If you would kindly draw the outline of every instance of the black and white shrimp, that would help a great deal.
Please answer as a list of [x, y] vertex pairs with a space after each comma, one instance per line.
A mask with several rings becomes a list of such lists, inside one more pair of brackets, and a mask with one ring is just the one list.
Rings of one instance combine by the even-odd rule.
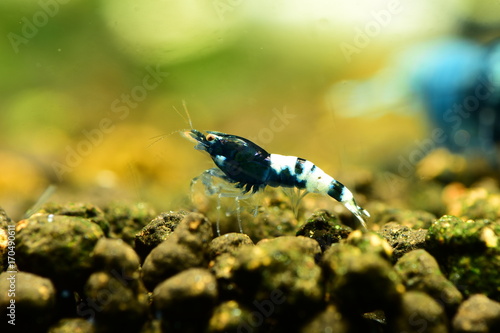
[[[295, 188], [306, 191], [306, 193], [318, 193], [328, 195], [341, 203], [355, 216], [366, 230], [366, 224], [364, 218], [370, 216], [368, 212], [357, 204], [350, 190], [311, 162], [302, 158], [277, 154], [271, 154], [256, 144], [242, 137], [208, 130], [206, 135], [199, 131], [194, 129], [184, 132], [184, 136], [197, 143], [195, 149], [208, 152], [217, 167], [207, 170], [194, 180], [201, 179], [210, 194], [219, 193], [219, 196], [231, 196], [237, 199], [243, 199], [268, 186], [274, 187]], [[231, 184], [232, 190], [222, 192], [222, 188], [211, 186], [213, 177], [218, 177]], [[218, 224], [216, 232], [220, 233]]]

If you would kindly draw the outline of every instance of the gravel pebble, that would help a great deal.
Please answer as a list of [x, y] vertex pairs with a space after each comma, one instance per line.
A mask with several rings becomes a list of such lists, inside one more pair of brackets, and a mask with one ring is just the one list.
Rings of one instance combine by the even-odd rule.
[[218, 285], [220, 299], [223, 300], [241, 299], [243, 292], [240, 288], [235, 282], [233, 278], [234, 269], [238, 260], [232, 255], [228, 253], [223, 253], [210, 262], [209, 268], [212, 274], [216, 277]]
[[140, 278], [139, 264], [139, 257], [130, 245], [119, 239], [110, 239], [102, 238], [97, 243], [92, 254], [93, 266], [94, 273], [90, 276], [85, 285], [83, 298], [77, 306], [78, 314], [95, 322], [96, 332], [119, 332], [125, 330], [138, 330], [145, 321], [149, 306], [147, 292]]
[[500, 223], [492, 222], [488, 220], [463, 220], [455, 216], [445, 215], [433, 223], [429, 229], [427, 236], [427, 247], [431, 250], [435, 250], [436, 253], [444, 256], [459, 253], [483, 252], [488, 249], [497, 249], [500, 244]]
[[[52, 283], [49, 279], [25, 272], [19, 272], [15, 273], [3, 272], [0, 276], [0, 331], [5, 332], [45, 332], [48, 326], [54, 318], [56, 314], [56, 291]], [[7, 322], [14, 319], [15, 327]]]
[[500, 219], [500, 213], [498, 208], [500, 204], [500, 195], [497, 189], [495, 194], [483, 187], [477, 187], [464, 190], [463, 192], [452, 199], [454, 200], [448, 200], [448, 210], [449, 214], [461, 217], [465, 219], [472, 219], [476, 220], [481, 219], [487, 219], [491, 221], [495, 221]]
[[153, 296], [153, 304], [155, 311], [157, 317], [162, 320], [162, 328], [168, 332], [199, 332], [206, 328], [209, 319], [213, 311], [217, 297], [217, 285], [215, 277], [206, 269], [198, 268], [190, 268], [162, 282], [154, 289]]
[[376, 233], [370, 232], [363, 232], [360, 230], [356, 230], [350, 233], [344, 244], [352, 245], [360, 249], [362, 252], [376, 254], [390, 262], [393, 254], [393, 249], [385, 239]]
[[139, 257], [132, 247], [120, 239], [101, 238], [97, 243], [92, 253], [93, 267], [93, 271], [109, 271], [113, 270], [117, 272], [120, 272], [127, 276], [132, 276], [137, 275], [136, 280], [138, 277], [138, 272], [140, 265]]
[[138, 331], [145, 321], [149, 306], [147, 293], [141, 283], [129, 277], [117, 275], [117, 272], [98, 272], [91, 275], [85, 285], [84, 291], [85, 297], [77, 306], [77, 311], [78, 315], [95, 322], [96, 332], [118, 332], [129, 331], [133, 332]]
[[110, 226], [107, 220], [104, 212], [98, 207], [92, 204], [88, 203], [72, 203], [61, 204], [51, 203], [44, 204], [36, 214], [48, 214], [70, 216], [81, 217], [89, 220], [97, 224], [101, 229], [106, 237], [109, 237]]
[[171, 235], [180, 222], [188, 213], [184, 211], [163, 213], [156, 217], [144, 227], [142, 229], [135, 237], [135, 248], [141, 259], [142, 262], [155, 246], [157, 246]]
[[416, 249], [423, 248], [425, 245], [427, 230], [421, 229], [415, 230], [399, 224], [395, 222], [391, 222], [383, 225], [379, 233], [390, 245], [393, 249], [392, 257], [394, 262], [401, 258], [404, 254]]
[[294, 235], [299, 222], [291, 209], [283, 209], [279, 207], [269, 207], [266, 211], [258, 215], [254, 218], [250, 218], [246, 220], [243, 226], [243, 232], [249, 236], [252, 240], [255, 243], [263, 239], [278, 237], [286, 235]]
[[395, 266], [395, 269], [401, 277], [408, 291], [409, 290], [425, 292], [435, 299], [438, 303], [442, 304], [450, 315], [455, 313], [463, 298], [460, 292], [441, 272], [437, 262], [429, 253], [422, 249], [409, 252], [399, 259]]
[[117, 202], [104, 207], [103, 211], [110, 225], [110, 236], [114, 238], [120, 238], [133, 247], [136, 234], [149, 222], [157, 215], [155, 210], [150, 204], [142, 202], [132, 204], [121, 202]]
[[143, 267], [143, 277], [145, 285], [149, 290], [153, 290], [156, 285], [162, 281], [186, 269], [194, 267], [208, 267], [209, 259], [209, 244], [213, 237], [212, 228], [211, 223], [202, 215], [198, 213], [189, 213], [180, 223], [174, 232], [170, 237], [155, 248], [151, 252], [146, 258]]
[[388, 261], [375, 253], [365, 252], [358, 248], [347, 244], [336, 244], [326, 251], [323, 257], [322, 264], [327, 279], [326, 284], [327, 297], [339, 306], [339, 310], [346, 315], [353, 316], [358, 316], [364, 313], [377, 310], [392, 311], [399, 306], [401, 296], [405, 289], [399, 277]]
[[210, 244], [210, 257], [214, 258], [222, 254], [227, 253], [234, 255], [237, 251], [237, 250], [243, 246], [255, 245], [254, 244], [248, 235], [239, 233], [228, 233], [213, 239]]
[[414, 291], [410, 291], [403, 294], [400, 306], [395, 317], [389, 317], [388, 320], [389, 332], [400, 333], [400, 332], [415, 333], [421, 332], [432, 333], [448, 333], [448, 320], [443, 308], [432, 298], [425, 293]]
[[311, 238], [317, 241], [320, 246], [322, 251], [324, 251], [329, 248], [332, 244], [340, 242], [341, 239], [345, 239], [353, 230], [349, 227], [345, 226], [340, 223], [340, 219], [336, 216], [325, 210], [316, 212], [307, 220], [305, 224], [300, 227], [295, 236], [303, 236]]
[[397, 209], [382, 203], [374, 203], [370, 205], [370, 213], [372, 216], [370, 220], [374, 224], [382, 225], [393, 222], [408, 228], [415, 229], [423, 228], [426, 229], [436, 220], [436, 216], [434, 214], [420, 210]]
[[104, 236], [100, 227], [87, 219], [79, 217], [55, 215], [47, 215], [37, 214], [25, 220], [18, 222], [16, 229], [16, 261], [19, 269], [37, 274], [51, 279], [58, 289], [76, 289], [84, 283], [91, 271], [91, 253], [98, 240]]
[[[319, 246], [314, 240], [304, 237], [292, 237], [280, 237], [259, 242], [255, 247], [242, 247], [236, 255], [236, 262], [233, 271], [234, 282], [243, 293], [241, 301], [253, 311], [260, 311], [258, 307], [264, 304], [269, 310], [265, 321], [282, 320], [283, 325], [292, 325], [296, 321], [307, 317], [322, 305], [324, 294], [321, 269], [315, 262], [314, 258], [315, 254], [320, 252]], [[290, 310], [294, 313], [294, 317], [289, 316]]]
[[455, 333], [489, 333], [500, 332], [500, 303], [496, 302], [481, 294], [475, 294], [461, 304], [456, 315], [453, 320], [452, 325]]
[[500, 301], [500, 274], [497, 274], [500, 270], [500, 223], [486, 220], [469, 220], [465, 221], [455, 216], [445, 215], [435, 222], [429, 229], [426, 244], [426, 248], [436, 259], [446, 273], [449, 280], [459, 288], [467, 296], [477, 293], [483, 293], [494, 300]]

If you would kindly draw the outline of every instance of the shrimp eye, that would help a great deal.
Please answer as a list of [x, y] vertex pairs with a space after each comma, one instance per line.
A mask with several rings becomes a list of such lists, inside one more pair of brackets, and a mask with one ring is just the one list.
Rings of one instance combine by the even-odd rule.
[[209, 134], [206, 136], [206, 140], [210, 142], [216, 139], [215, 135], [211, 134]]

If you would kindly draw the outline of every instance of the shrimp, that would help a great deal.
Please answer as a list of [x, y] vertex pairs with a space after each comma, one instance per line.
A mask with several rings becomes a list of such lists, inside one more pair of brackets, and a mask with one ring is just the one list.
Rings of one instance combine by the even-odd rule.
[[[200, 177], [209, 194], [219, 193], [219, 197], [224, 196], [233, 196], [238, 200], [246, 198], [268, 186], [275, 187], [294, 188], [307, 191], [303, 194], [316, 193], [328, 195], [344, 205], [358, 220], [366, 230], [366, 224], [364, 218], [370, 216], [368, 212], [357, 204], [351, 191], [344, 185], [327, 174], [313, 163], [300, 157], [271, 154], [256, 144], [247, 139], [234, 135], [213, 131], [208, 131], [204, 134], [198, 130], [192, 129], [183, 133], [185, 137], [196, 143], [195, 149], [207, 152], [217, 167], [209, 169], [193, 180], [195, 183]], [[213, 186], [212, 178], [217, 176], [233, 186], [225, 189], [220, 186]], [[217, 231], [220, 235], [219, 225], [217, 223]], [[241, 223], [239, 219], [240, 231], [242, 233]]]

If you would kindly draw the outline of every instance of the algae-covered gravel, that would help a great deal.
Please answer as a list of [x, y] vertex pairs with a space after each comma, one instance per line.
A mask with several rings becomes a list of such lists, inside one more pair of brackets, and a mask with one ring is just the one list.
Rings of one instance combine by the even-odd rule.
[[[214, 215], [181, 210], [157, 213], [147, 204], [112, 204], [105, 208], [85, 203], [47, 204], [30, 217], [17, 222], [10, 220], [4, 210], [0, 211], [0, 252], [3, 271], [0, 275], [0, 303], [1, 331], [26, 332], [297, 332], [500, 332], [500, 229], [498, 196], [475, 189], [462, 189], [455, 204], [450, 204], [455, 184], [443, 190], [447, 216], [421, 210], [397, 209], [375, 200], [365, 206], [373, 214], [367, 231], [353, 229], [352, 217], [323, 209], [307, 213], [301, 224], [279, 196], [274, 196], [266, 210], [262, 206], [256, 216], [243, 212], [245, 233], [228, 232], [218, 236], [215, 231]], [[16, 326], [8, 324], [9, 315], [15, 319]]]

